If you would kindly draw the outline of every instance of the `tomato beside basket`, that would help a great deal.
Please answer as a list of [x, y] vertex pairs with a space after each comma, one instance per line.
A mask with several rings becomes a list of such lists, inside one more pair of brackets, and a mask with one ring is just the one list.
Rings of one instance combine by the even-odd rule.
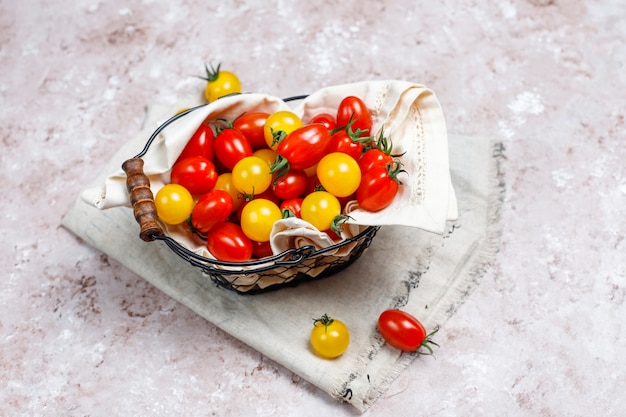
[[[242, 294], [256, 294], [298, 284], [307, 281], [327, 277], [347, 267], [359, 258], [370, 244], [380, 227], [371, 226], [352, 238], [346, 239], [331, 246], [321, 249], [310, 246], [290, 249], [274, 256], [242, 262], [233, 262], [221, 261], [205, 257], [190, 250], [175, 239], [165, 233], [158, 220], [148, 177], [143, 173], [143, 157], [162, 130], [175, 121], [205, 105], [201, 105], [176, 114], [158, 127], [152, 134], [141, 152], [125, 162], [122, 166], [127, 175], [127, 186], [135, 218], [140, 226], [140, 238], [145, 241], [161, 241], [172, 251], [193, 266], [198, 268], [212, 279], [217, 285]], [[354, 245], [348, 254], [342, 256], [334, 255], [337, 249], [347, 245]], [[307, 96], [297, 96], [283, 100], [287, 102], [304, 98]]]

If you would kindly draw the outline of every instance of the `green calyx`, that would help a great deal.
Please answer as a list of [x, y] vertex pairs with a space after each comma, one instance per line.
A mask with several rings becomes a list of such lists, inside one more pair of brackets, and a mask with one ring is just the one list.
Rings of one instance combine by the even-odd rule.
[[417, 349], [416, 352], [421, 355], [432, 355], [434, 352], [432, 346], [441, 347], [437, 343], [432, 340], [432, 336], [438, 332], [439, 328], [440, 327], [436, 327], [433, 331], [428, 334]]
[[390, 178], [397, 182], [399, 185], [403, 185], [402, 181], [397, 177], [401, 173], [407, 173], [407, 171], [402, 168], [402, 164], [400, 160], [396, 159], [386, 165], [386, 169]]
[[340, 236], [342, 231], [343, 231], [343, 223], [345, 223], [348, 219], [352, 219], [349, 215], [345, 215], [341, 214], [336, 216], [331, 223], [330, 229], [338, 235]]
[[289, 161], [281, 155], [277, 155], [275, 162], [271, 165], [270, 169], [270, 173], [275, 175], [274, 181], [283, 176], [288, 172], [290, 168]]
[[334, 321], [334, 319], [333, 319], [326, 314], [322, 314], [324, 315], [322, 317], [317, 319], [313, 319], [313, 322], [314, 326], [318, 324], [316, 323], [320, 323], [325, 326], [325, 331], [327, 331], [328, 326], [332, 324]]
[[403, 156], [406, 152], [399, 154], [392, 154], [393, 146], [391, 139], [384, 135], [384, 127], [381, 127], [381, 130], [378, 139], [376, 140], [376, 144], [375, 148], [379, 150], [387, 155], [389, 155], [394, 158], [398, 158]]
[[214, 68], [211, 64], [210, 69], [205, 62], [204, 66], [206, 74], [206, 77], [198, 77], [208, 82], [212, 82], [217, 80], [220, 71], [221, 63], [218, 63], [217, 68]]

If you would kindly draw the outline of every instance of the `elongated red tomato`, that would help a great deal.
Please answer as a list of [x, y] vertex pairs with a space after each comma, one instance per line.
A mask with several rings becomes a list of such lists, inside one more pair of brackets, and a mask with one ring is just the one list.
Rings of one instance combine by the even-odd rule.
[[322, 124], [330, 131], [334, 130], [337, 126], [336, 120], [334, 116], [328, 113], [320, 113], [315, 116], [310, 120], [309, 124], [319, 123]]
[[[297, 169], [302, 170], [310, 167], [314, 165], [327, 153], [330, 143], [330, 132], [321, 124], [310, 124], [299, 128], [290, 133], [281, 141], [276, 150], [277, 154], [284, 159], [291, 169]], [[272, 170], [276, 171], [275, 166]]]
[[207, 124], [204, 123], [200, 125], [192, 136], [179, 156], [176, 162], [178, 162], [189, 157], [196, 156], [200, 156], [205, 157], [208, 161], [213, 161], [214, 153], [214, 141], [215, 137], [212, 128]]
[[393, 161], [392, 156], [379, 149], [369, 149], [363, 154], [359, 160], [359, 166], [363, 174], [368, 171], [374, 166], [385, 166]]
[[216, 184], [218, 177], [214, 164], [203, 156], [194, 156], [182, 160], [174, 164], [171, 173], [171, 183], [178, 184], [186, 188], [192, 194], [203, 194], [211, 190]]
[[252, 257], [253, 251], [253, 246], [252, 242], [243, 232], [240, 226], [234, 223], [228, 221], [219, 224], [212, 228], [207, 237], [207, 248], [215, 258], [222, 261], [235, 262], [246, 262]]
[[227, 191], [221, 190], [212, 190], [202, 196], [197, 202], [191, 214], [191, 222], [194, 228], [201, 233], [206, 235], [216, 224], [226, 221], [230, 215], [233, 209], [233, 200], [231, 196]]
[[329, 148], [329, 152], [341, 152], [346, 154], [352, 157], [355, 161], [359, 161], [363, 152], [364, 147], [362, 142], [358, 141], [347, 132], [345, 128], [341, 130], [337, 131], [331, 136], [331, 144]]
[[283, 218], [294, 217], [301, 218], [301, 209], [303, 198], [295, 198], [291, 199], [285, 200], [280, 204], [281, 213], [282, 211]]
[[245, 137], [239, 130], [232, 128], [227, 128], [220, 131], [215, 138], [215, 156], [224, 166], [230, 170], [242, 159], [248, 156], [251, 156], [253, 152], [251, 145]]
[[364, 101], [358, 97], [354, 96], [348, 96], [343, 99], [338, 106], [336, 120], [338, 127], [347, 126], [352, 120], [352, 125], [355, 130], [360, 129], [361, 133], [360, 136], [366, 136], [371, 134], [372, 124], [372, 119], [370, 111]]
[[361, 208], [368, 211], [375, 212], [382, 210], [390, 205], [398, 192], [400, 181], [396, 176], [402, 171], [400, 162], [398, 162], [382, 166], [373, 166], [370, 170], [363, 173], [360, 184], [356, 193], [358, 203]]
[[378, 328], [382, 336], [388, 344], [402, 351], [425, 353], [427, 352], [419, 352], [421, 347], [427, 349], [431, 355], [433, 352], [431, 345], [439, 346], [430, 338], [437, 330], [427, 334], [426, 330], [420, 321], [410, 314], [404, 311], [395, 309], [382, 311], [378, 319]]
[[304, 194], [308, 183], [308, 178], [306, 174], [303, 170], [298, 170], [292, 169], [284, 175], [277, 178], [272, 185], [272, 191], [276, 197], [282, 200], [297, 198]]
[[233, 127], [240, 131], [246, 138], [249, 142], [253, 150], [261, 149], [267, 147], [264, 130], [265, 123], [270, 114], [265, 112], [251, 112], [249, 113], [245, 113], [237, 118], [233, 123]]

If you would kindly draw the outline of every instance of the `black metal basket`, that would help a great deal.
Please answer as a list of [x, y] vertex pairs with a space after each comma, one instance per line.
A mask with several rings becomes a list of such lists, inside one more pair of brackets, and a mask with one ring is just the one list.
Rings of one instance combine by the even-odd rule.
[[[172, 117], [158, 127], [151, 135], [142, 151], [123, 163], [122, 167], [127, 175], [127, 186], [135, 218], [140, 226], [140, 238], [148, 242], [158, 240], [163, 242], [176, 254], [209, 276], [218, 286], [244, 294], [256, 294], [295, 285], [303, 282], [324, 278], [344, 269], [357, 260], [370, 245], [380, 226], [370, 226], [358, 234], [326, 248], [320, 249], [310, 246], [290, 249], [273, 256], [240, 263], [221, 261], [205, 257], [190, 250], [170, 236], [166, 235], [157, 216], [149, 180], [143, 171], [143, 157], [162, 130], [176, 120], [205, 105], [191, 108]], [[335, 252], [351, 244], [350, 250], [338, 256]], [[288, 101], [303, 99], [307, 96], [296, 96], [283, 100]]]

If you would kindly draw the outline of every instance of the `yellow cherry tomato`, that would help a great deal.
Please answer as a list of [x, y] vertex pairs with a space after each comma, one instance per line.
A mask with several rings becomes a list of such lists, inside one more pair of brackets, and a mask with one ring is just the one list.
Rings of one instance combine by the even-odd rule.
[[261, 198], [257, 198], [250, 201], [244, 206], [241, 212], [241, 218], [240, 223], [244, 234], [254, 241], [259, 242], [265, 242], [269, 241], [272, 228], [275, 222], [282, 218], [282, 213], [279, 207], [273, 202], [269, 200]]
[[273, 113], [268, 117], [264, 126], [264, 130], [265, 140], [269, 148], [276, 150], [281, 139], [282, 138], [303, 125], [302, 120], [297, 115], [290, 111], [284, 110]]
[[179, 224], [187, 220], [192, 213], [195, 203], [191, 193], [185, 188], [178, 184], [165, 184], [157, 193], [154, 199], [158, 217], [165, 223], [173, 225]]
[[227, 172], [219, 175], [216, 184], [213, 189], [216, 190], [222, 190], [228, 192], [232, 198], [233, 202], [233, 211], [236, 211], [243, 202], [244, 200], [242, 194], [235, 186], [232, 180], [232, 173]]
[[205, 64], [206, 77], [201, 77], [207, 81], [205, 88], [205, 98], [210, 103], [220, 98], [230, 94], [241, 93], [242, 90], [240, 81], [236, 75], [232, 72], [219, 69], [222, 64], [218, 64], [217, 68], [209, 67]]
[[338, 197], [347, 197], [354, 193], [358, 188], [361, 181], [361, 172], [358, 163], [350, 155], [340, 152], [334, 152], [324, 156], [317, 165], [316, 171], [318, 179], [325, 190]]
[[337, 198], [337, 197], [326, 191], [315, 191], [305, 196], [301, 205], [301, 215], [302, 219], [310, 223], [320, 231], [326, 231], [330, 228], [334, 219], [341, 214], [341, 205]]
[[253, 156], [259, 157], [267, 162], [270, 167], [276, 160], [276, 152], [273, 150], [268, 148], [264, 148], [258, 150], [253, 153]]
[[314, 320], [314, 326], [311, 332], [310, 340], [314, 351], [321, 357], [331, 359], [335, 358], [343, 354], [348, 348], [350, 341], [350, 336], [349, 331], [345, 324], [324, 314], [321, 318]]
[[272, 180], [272, 175], [270, 172], [270, 166], [261, 158], [254, 156], [245, 157], [235, 164], [232, 171], [232, 180], [235, 187], [242, 193], [246, 195], [257, 195], [267, 190], [271, 184]]

